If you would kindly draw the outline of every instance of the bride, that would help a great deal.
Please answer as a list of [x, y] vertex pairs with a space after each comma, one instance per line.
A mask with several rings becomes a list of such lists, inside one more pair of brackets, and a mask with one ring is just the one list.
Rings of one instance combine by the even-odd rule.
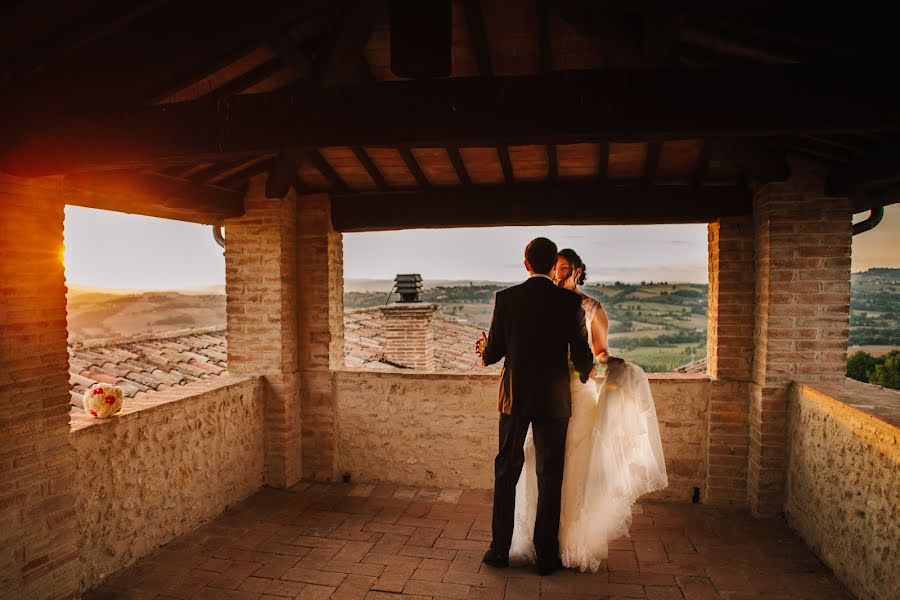
[[[665, 488], [668, 484], [655, 408], [646, 375], [639, 366], [616, 359], [609, 361], [605, 380], [595, 371], [584, 385], [573, 371], [570, 379], [572, 410], [567, 433], [559, 531], [560, 557], [566, 567], [595, 572], [608, 554], [608, 542], [627, 535], [631, 522], [631, 506], [641, 494]], [[525, 463], [517, 484], [514, 528], [509, 557], [510, 563], [521, 564], [535, 562], [535, 553], [532, 541], [538, 496], [534, 443], [530, 427], [525, 442]], [[607, 363], [608, 318], [600, 303], [581, 293], [590, 344], [598, 362]], [[574, 250], [564, 248], [558, 255], [555, 283], [580, 294], [579, 286], [586, 280], [586, 267]]]

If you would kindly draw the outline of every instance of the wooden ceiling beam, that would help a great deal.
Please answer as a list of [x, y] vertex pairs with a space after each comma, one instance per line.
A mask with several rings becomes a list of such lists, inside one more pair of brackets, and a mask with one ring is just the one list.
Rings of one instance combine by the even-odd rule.
[[470, 176], [458, 148], [454, 146], [448, 146], [447, 152], [461, 185], [468, 186], [472, 184]]
[[267, 46], [285, 63], [293, 67], [297, 72], [301, 78], [308, 78], [312, 75], [313, 69], [313, 62], [309, 55], [298, 47], [297, 43], [286, 34], [281, 31], [270, 30], [263, 33], [261, 37], [262, 42]]
[[325, 178], [335, 193], [347, 193], [349, 189], [346, 183], [332, 166], [317, 150], [311, 150], [306, 153], [306, 157], [309, 161]]
[[198, 185], [176, 178], [153, 174], [99, 172], [74, 174], [64, 177], [63, 196], [66, 203], [86, 207], [208, 224], [220, 224], [224, 219], [241, 216], [244, 212], [243, 193], [216, 187]]
[[352, 0], [339, 14], [336, 20], [337, 34], [328, 37], [328, 42], [315, 66], [314, 73], [315, 82], [322, 85], [351, 84], [366, 83], [366, 72], [371, 76], [371, 72], [367, 66], [365, 71], [360, 68], [364, 49], [378, 16], [385, 8], [386, 4], [384, 0]]
[[375, 163], [364, 149], [360, 147], [351, 148], [354, 155], [366, 170], [368, 174], [375, 184], [377, 190], [382, 191], [386, 191], [390, 187]]
[[512, 167], [511, 160], [508, 148], [506, 145], [500, 145], [497, 149], [499, 162], [500, 162], [503, 175], [506, 184], [512, 184], [514, 181], [514, 175]]
[[491, 58], [489, 49], [480, 0], [462, 0], [463, 11], [465, 15], [469, 37], [479, 74], [483, 77], [489, 78], [493, 77], [493, 71]]
[[691, 184], [693, 187], [697, 187], [701, 186], [708, 172], [712, 153], [712, 144], [707, 140], [703, 140], [702, 144], [691, 180]]
[[598, 181], [602, 183], [606, 181], [608, 177], [608, 168], [609, 162], [610, 146], [608, 141], [603, 140], [598, 143], [597, 177]]
[[[335, 229], [342, 232], [427, 228], [547, 225], [631, 224], [708, 222], [720, 217], [752, 214], [752, 194], [748, 188], [724, 187], [695, 189], [688, 186], [613, 186], [590, 183], [565, 182], [556, 184], [540, 183], [449, 188], [438, 187], [414, 192], [397, 192], [335, 196], [332, 202], [332, 219]], [[578, 212], [570, 210], [573, 205], [579, 206]]]
[[353, 95], [339, 88], [320, 88], [238, 96], [121, 112], [104, 111], [80, 118], [25, 122], [20, 132], [25, 139], [16, 145], [11, 138], [0, 152], [0, 167], [13, 174], [36, 175], [70, 172], [80, 169], [161, 162], [276, 151], [287, 146], [444, 147], [593, 142], [604, 140], [625, 140], [757, 137], [891, 131], [900, 131], [900, 107], [896, 80], [861, 68], [843, 70], [793, 66], [766, 66], [717, 72], [669, 69], [618, 70], [555, 73], [550, 76], [475, 78], [392, 82], [360, 87]]
[[648, 185], [652, 184], [654, 178], [658, 167], [661, 153], [661, 140], [650, 140], [647, 144], [647, 152], [645, 162], [643, 177], [643, 184]]
[[399, 147], [398, 151], [407, 168], [413, 176], [421, 188], [429, 188], [431, 185], [425, 174], [421, 168], [418, 162], [408, 147]]

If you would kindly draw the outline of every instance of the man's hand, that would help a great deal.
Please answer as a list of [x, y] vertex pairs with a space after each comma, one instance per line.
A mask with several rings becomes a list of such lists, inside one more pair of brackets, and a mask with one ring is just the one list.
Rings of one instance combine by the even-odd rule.
[[478, 357], [483, 357], [483, 352], [488, 340], [486, 334], [483, 330], [481, 333], [481, 338], [476, 341], [475, 346], [475, 351]]

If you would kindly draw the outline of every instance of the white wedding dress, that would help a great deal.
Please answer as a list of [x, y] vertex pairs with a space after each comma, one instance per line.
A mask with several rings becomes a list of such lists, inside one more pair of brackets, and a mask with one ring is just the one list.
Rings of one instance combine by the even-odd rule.
[[[595, 375], [583, 385], [573, 370], [571, 377], [572, 412], [567, 431], [559, 533], [560, 557], [566, 567], [596, 572], [608, 554], [608, 542], [628, 535], [631, 522], [631, 507], [638, 497], [648, 492], [664, 488], [668, 484], [657, 417], [647, 377], [641, 368], [631, 363], [610, 366], [604, 379]], [[538, 494], [533, 436], [530, 426], [525, 443], [525, 463], [517, 485], [514, 529], [509, 558], [512, 564], [535, 563], [533, 536]], [[600, 303], [585, 295], [583, 302], [590, 337], [592, 319]]]

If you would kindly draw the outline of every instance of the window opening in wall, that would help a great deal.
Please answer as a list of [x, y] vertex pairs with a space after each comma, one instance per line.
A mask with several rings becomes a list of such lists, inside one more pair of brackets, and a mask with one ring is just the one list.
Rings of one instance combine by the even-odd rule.
[[[549, 237], [560, 249], [573, 248], [587, 265], [587, 279], [581, 291], [601, 302], [609, 316], [609, 343], [612, 354], [636, 363], [649, 372], [672, 372], [705, 373], [708, 285], [707, 224], [626, 226], [569, 226], [438, 229], [344, 234], [344, 295], [345, 365], [349, 368], [385, 370], [408, 368], [454, 372], [497, 372], [500, 365], [484, 368], [473, 351], [475, 340], [490, 326], [495, 293], [528, 278], [522, 260], [527, 241], [539, 236]], [[422, 303], [401, 306], [395, 294], [388, 306], [383, 306], [400, 274], [420, 274], [423, 280]]]
[[216, 242], [210, 226], [73, 206], [65, 207], [65, 260], [67, 288], [67, 318], [71, 405], [80, 411], [84, 390], [99, 381], [119, 385], [128, 397], [140, 398], [161, 390], [226, 373], [225, 314], [225, 267], [222, 247]]
[[[852, 247], [851, 277], [850, 330], [847, 375], [854, 379], [900, 390], [900, 246], [896, 243], [900, 235], [900, 204], [886, 207], [882, 221], [873, 229], [854, 236]], [[866, 214], [856, 216], [856, 221], [865, 218]]]

